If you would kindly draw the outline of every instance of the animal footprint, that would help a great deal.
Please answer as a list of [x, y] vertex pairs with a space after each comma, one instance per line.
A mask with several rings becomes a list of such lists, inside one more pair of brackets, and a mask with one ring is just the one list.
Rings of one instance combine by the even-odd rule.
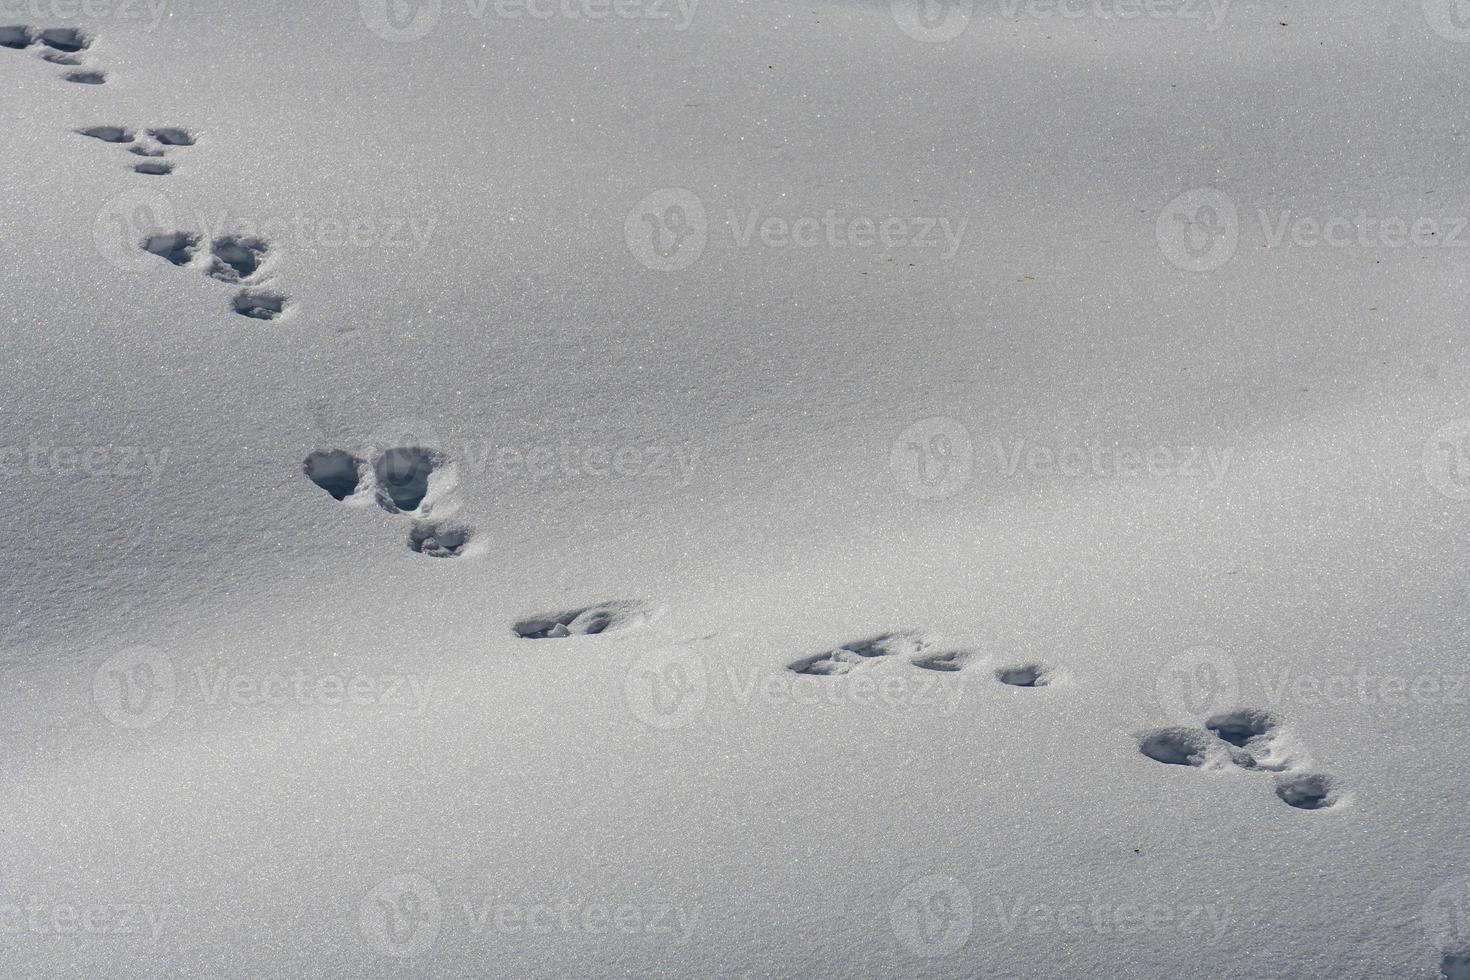
[[79, 130], [78, 134], [108, 143], [129, 144], [135, 140], [135, 133], [126, 127], [116, 126], [97, 126]]
[[1300, 772], [1277, 777], [1275, 790], [1277, 795], [1282, 801], [1295, 808], [1310, 810], [1323, 809], [1333, 806], [1337, 801], [1332, 778], [1324, 774], [1311, 772]]
[[415, 522], [411, 528], [408, 543], [411, 551], [437, 558], [457, 557], [464, 551], [472, 536], [470, 529], [462, 526], [443, 523]]
[[356, 492], [360, 482], [364, 464], [362, 460], [343, 450], [312, 452], [303, 463], [303, 472], [318, 486], [338, 501], [345, 500]]
[[81, 31], [73, 28], [53, 28], [40, 31], [35, 37], [38, 42], [54, 50], [68, 54], [74, 54], [82, 51], [90, 47], [91, 38]]
[[525, 639], [553, 639], [616, 632], [641, 625], [649, 619], [648, 611], [639, 604], [631, 602], [607, 602], [596, 605], [557, 613], [544, 614], [519, 621], [511, 627], [516, 636]]
[[[49, 63], [71, 67], [81, 66], [83, 61], [80, 55], [91, 46], [92, 41], [90, 36], [74, 28], [54, 28], [39, 30], [23, 25], [9, 25], [0, 28], [0, 47], [22, 50], [37, 44], [47, 50], [40, 51], [40, 57]], [[63, 77], [66, 81], [83, 84], [102, 85], [106, 79], [105, 73], [99, 70], [80, 70], [66, 73]]]
[[[252, 283], [264, 278], [264, 260], [270, 246], [258, 239], [240, 236], [226, 236], [212, 241], [205, 271], [210, 278], [235, 284]], [[231, 300], [231, 311], [248, 318], [267, 321], [281, 318], [288, 311], [289, 299], [282, 294], [269, 290], [251, 287], [238, 292]], [[140, 244], [143, 249], [166, 259], [174, 266], [191, 265], [200, 248], [200, 236], [185, 232], [150, 236]], [[136, 172], [148, 174], [165, 174], [171, 172], [173, 164], [161, 162], [145, 162], [135, 165]], [[106, 127], [106, 135], [123, 135], [121, 131], [113, 134], [114, 127]]]
[[377, 499], [383, 508], [391, 513], [418, 511], [428, 493], [430, 476], [443, 465], [443, 457], [435, 451], [419, 447], [401, 447], [387, 450], [378, 457], [373, 466], [378, 490]]
[[915, 655], [923, 651], [926, 642], [916, 634], [908, 632], [896, 632], [883, 634], [845, 644], [837, 648], [798, 660], [788, 665], [788, 669], [797, 674], [820, 676], [837, 676], [846, 674], [867, 662], [888, 656]]
[[959, 650], [952, 650], [923, 656], [912, 661], [913, 665], [922, 669], [940, 672], [957, 672], [963, 669], [974, 656], [969, 651]]
[[1211, 769], [1233, 766], [1246, 770], [1277, 772], [1276, 794], [1283, 802], [1300, 809], [1326, 809], [1339, 801], [1331, 776], [1314, 772], [1294, 771], [1300, 753], [1278, 716], [1260, 709], [1240, 708], [1209, 717], [1203, 728], [1171, 727], [1151, 730], [1138, 736], [1139, 753], [1157, 762]]
[[[445, 466], [444, 457], [432, 450], [413, 447], [391, 449], [378, 456], [371, 466], [361, 457], [340, 449], [318, 450], [309, 454], [302, 463], [302, 472], [318, 487], [339, 502], [355, 498], [354, 503], [376, 500], [383, 510], [393, 514], [406, 513], [422, 517], [429, 511], [430, 477]], [[408, 547], [413, 552], [436, 558], [457, 557], [468, 553], [474, 530], [462, 524], [443, 521], [415, 520], [409, 530]]]
[[1242, 768], [1282, 771], [1288, 767], [1290, 754], [1279, 719], [1271, 713], [1256, 709], [1238, 709], [1231, 712], [1215, 715], [1206, 720], [1205, 727], [1218, 738], [1241, 750], [1235, 757]]
[[1006, 667], [997, 670], [995, 676], [1003, 684], [1016, 687], [1031, 688], [1048, 686], [1051, 682], [1051, 671], [1042, 664], [1026, 664], [1025, 665]]
[[280, 294], [254, 291], [245, 291], [232, 298], [232, 309], [240, 315], [259, 320], [274, 320], [282, 316], [287, 308], [288, 300]]
[[186, 266], [193, 261], [200, 244], [199, 236], [184, 232], [153, 235], [144, 239], [140, 246], [145, 250], [164, 259], [174, 266]]
[[1224, 751], [1205, 733], [1195, 729], [1180, 727], [1171, 727], [1152, 730], [1139, 737], [1139, 751], [1147, 757], [1161, 763], [1173, 765], [1203, 767], [1213, 761], [1217, 761]]
[[130, 154], [146, 158], [145, 162], [135, 164], [132, 169], [136, 173], [147, 175], [165, 175], [173, 172], [175, 163], [160, 160], [166, 155], [167, 147], [195, 145], [194, 136], [187, 130], [171, 127], [149, 128], [140, 135], [130, 128], [121, 126], [96, 126], [77, 131], [80, 134], [103, 142], [128, 145]]
[[257, 238], [241, 236], [226, 236], [216, 239], [211, 246], [212, 258], [208, 272], [211, 277], [227, 283], [238, 284], [251, 280], [260, 270], [269, 249], [265, 242]]

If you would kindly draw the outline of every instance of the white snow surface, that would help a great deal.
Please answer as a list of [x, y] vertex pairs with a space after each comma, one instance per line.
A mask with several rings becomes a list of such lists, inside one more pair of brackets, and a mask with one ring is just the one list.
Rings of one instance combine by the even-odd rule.
[[[1465, 456], [1470, 400], [1465, 298], [1470, 259], [1470, 50], [1432, 1], [1155, 6], [977, 2], [958, 37], [918, 40], [903, 2], [709, 0], [540, 18], [459, 0], [403, 5], [211, 0], [79, 10], [31, 0], [6, 7], [0, 24], [82, 27], [105, 85], [68, 84], [37, 47], [0, 50], [0, 283], [4, 643], [0, 647], [0, 970], [11, 976], [537, 976], [1436, 977], [1470, 933]], [[1292, 772], [1330, 775], [1332, 806], [1298, 810], [1277, 797], [1272, 771], [1162, 764], [1139, 753], [1140, 735], [1236, 706], [1270, 711]], [[232, 313], [237, 287], [141, 251], [126, 221], [141, 209], [203, 238], [255, 228], [270, 244], [258, 287], [288, 298], [275, 321]], [[341, 449], [371, 463], [394, 446], [440, 453], [423, 514], [387, 513], [369, 487], [339, 503], [302, 474], [309, 452]], [[1183, 268], [1172, 202], [1193, 190], [1236, 209], [1239, 242], [1216, 269]], [[668, 270], [639, 245], [642, 215], [694, 199], [705, 234]], [[77, 134], [91, 126], [187, 128], [197, 144], [165, 148], [172, 174], [136, 175], [128, 148]], [[899, 247], [811, 230], [833, 222], [933, 219], [935, 247]], [[604, 633], [522, 639], [516, 623], [609, 602], [618, 621]], [[897, 652], [827, 677], [794, 673], [796, 662], [888, 632]], [[416, 518], [471, 529], [463, 554], [437, 559], [406, 546]], [[1299, 219], [1351, 221], [1350, 237], [1317, 244]], [[1045, 665], [1044, 687], [1002, 685], [998, 668]], [[914, 666], [917, 648], [961, 654], [956, 672]], [[1389, 218], [1435, 230], [1409, 243], [1382, 229]], [[804, 225], [808, 247], [789, 247], [771, 218]]]

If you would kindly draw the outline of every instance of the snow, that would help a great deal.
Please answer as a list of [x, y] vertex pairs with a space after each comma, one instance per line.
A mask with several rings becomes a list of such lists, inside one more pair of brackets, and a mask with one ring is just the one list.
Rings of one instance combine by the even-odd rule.
[[0, 9], [4, 99], [0, 468], [7, 642], [0, 646], [7, 758], [0, 794], [0, 963], [8, 975], [1439, 977], [1470, 963], [1465, 679], [1470, 359], [1462, 335], [1469, 235], [1464, 123], [1470, 35], [1448, 4], [1092, 3], [663, 2], [114, 4], [29, 0]]

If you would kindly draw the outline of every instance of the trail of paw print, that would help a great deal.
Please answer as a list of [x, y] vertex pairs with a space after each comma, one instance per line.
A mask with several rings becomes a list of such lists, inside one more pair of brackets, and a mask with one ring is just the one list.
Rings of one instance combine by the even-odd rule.
[[198, 140], [193, 133], [185, 129], [173, 127], [159, 127], [145, 129], [139, 132], [125, 126], [101, 125], [77, 130], [79, 135], [110, 144], [126, 145], [130, 154], [143, 159], [134, 163], [132, 169], [137, 174], [155, 176], [168, 175], [174, 171], [175, 163], [164, 159], [171, 147], [193, 147]]
[[1309, 770], [1309, 761], [1296, 740], [1277, 715], [1260, 709], [1240, 708], [1209, 717], [1200, 729], [1176, 726], [1148, 730], [1138, 736], [1139, 751], [1146, 757], [1163, 764], [1220, 770], [1236, 767], [1247, 771], [1276, 773], [1275, 792], [1279, 799], [1296, 809], [1317, 810], [1330, 808], [1341, 802], [1342, 797], [1332, 776]]
[[[877, 635], [844, 644], [836, 648], [802, 658], [789, 664], [787, 669], [799, 674], [824, 677], [841, 676], [888, 658], [908, 658], [911, 666], [930, 671], [952, 673], [990, 665], [993, 661], [968, 649], [940, 647], [924, 634], [916, 631], [897, 631]], [[1051, 667], [1038, 663], [1025, 663], [998, 667], [993, 670], [994, 679], [1005, 686], [1027, 689], [1047, 687], [1059, 681], [1062, 673]]]
[[475, 531], [462, 523], [431, 517], [434, 512], [454, 509], [450, 497], [454, 486], [453, 471], [446, 458], [434, 450], [421, 447], [393, 447], [378, 454], [370, 461], [341, 449], [319, 450], [308, 455], [302, 465], [303, 474], [333, 499], [356, 506], [376, 505], [387, 513], [412, 518], [407, 545], [415, 553], [435, 558], [453, 558], [471, 553]]
[[94, 42], [91, 36], [75, 28], [51, 28], [39, 29], [24, 25], [0, 26], [0, 47], [18, 50], [36, 47], [41, 58], [49, 63], [73, 69], [63, 74], [64, 81], [87, 85], [100, 85], [106, 83], [107, 77], [104, 71], [85, 67], [85, 54]]
[[284, 295], [258, 287], [269, 278], [268, 261], [273, 249], [262, 239], [252, 236], [230, 235], [215, 238], [205, 250], [201, 236], [186, 231], [150, 235], [139, 244], [143, 250], [160, 257], [174, 266], [199, 268], [210, 278], [226, 283], [245, 287], [232, 300], [231, 308], [237, 314], [257, 320], [273, 320], [281, 317], [288, 311], [289, 301]]
[[592, 636], [613, 633], [641, 626], [649, 621], [652, 614], [643, 604], [631, 601], [609, 601], [554, 613], [539, 614], [516, 622], [511, 629], [514, 635], [523, 639], [562, 639], [579, 636]]

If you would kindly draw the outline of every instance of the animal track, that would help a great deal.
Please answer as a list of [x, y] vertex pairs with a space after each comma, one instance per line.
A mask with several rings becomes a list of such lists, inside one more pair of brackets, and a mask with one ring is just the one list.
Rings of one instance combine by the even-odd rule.
[[133, 143], [136, 134], [130, 129], [119, 126], [96, 126], [76, 131], [81, 135], [109, 143], [126, 144]]
[[359, 486], [364, 464], [362, 460], [351, 454], [340, 450], [311, 452], [303, 463], [303, 471], [313, 482], [336, 500], [341, 501], [354, 494]]
[[996, 671], [996, 678], [1002, 683], [1011, 686], [1029, 688], [1047, 686], [1050, 682], [1048, 669], [1038, 663], [1002, 668]]
[[[92, 40], [89, 35], [75, 28], [51, 28], [39, 30], [23, 25], [8, 25], [0, 28], [0, 47], [21, 50], [37, 45], [47, 50], [39, 51], [40, 58], [48, 63], [75, 68], [84, 64], [81, 54], [91, 46]], [[97, 85], [103, 84], [107, 78], [101, 70], [90, 69], [66, 73], [63, 77], [66, 81], [84, 84]]]
[[1329, 808], [1337, 802], [1332, 778], [1324, 774], [1312, 772], [1298, 772], [1277, 777], [1275, 790], [1277, 795], [1281, 800], [1294, 808], [1312, 810]]
[[647, 621], [648, 613], [640, 604], [629, 602], [608, 602], [558, 613], [544, 614], [519, 621], [512, 626], [514, 634], [523, 639], [553, 639], [584, 635], [594, 635], [619, 631], [640, 625]]
[[91, 38], [79, 30], [72, 28], [54, 28], [43, 30], [35, 37], [42, 44], [61, 52], [72, 54], [82, 51], [90, 47]]
[[961, 650], [953, 650], [920, 657], [912, 661], [913, 665], [922, 669], [943, 672], [957, 672], [963, 669], [966, 664], [973, 656], [970, 652]]
[[378, 490], [378, 502], [391, 513], [417, 511], [429, 491], [429, 480], [434, 471], [442, 465], [443, 459], [436, 451], [418, 447], [400, 447], [387, 450], [373, 463]]
[[1269, 771], [1283, 774], [1276, 776], [1276, 794], [1283, 802], [1300, 809], [1326, 809], [1338, 801], [1332, 778], [1324, 774], [1304, 771], [1290, 772], [1296, 765], [1297, 749], [1278, 716], [1260, 709], [1240, 708], [1208, 717], [1202, 729], [1175, 726], [1151, 730], [1139, 736], [1138, 745], [1140, 753], [1160, 763], [1216, 769], [1232, 765], [1250, 771]]
[[456, 557], [460, 555], [468, 544], [472, 535], [470, 530], [462, 526], [443, 523], [421, 522], [416, 521], [410, 529], [409, 548], [416, 553], [438, 558]]
[[[302, 472], [318, 487], [339, 502], [351, 498], [368, 499], [369, 493], [390, 513], [427, 511], [424, 503], [429, 491], [429, 476], [445, 462], [439, 453], [427, 449], [391, 449], [379, 456], [370, 467], [361, 457], [340, 449], [320, 450], [310, 453], [302, 463]], [[413, 552], [436, 558], [456, 557], [465, 554], [475, 534], [473, 529], [462, 524], [443, 521], [415, 520], [409, 530], [408, 547]]]
[[238, 284], [248, 281], [260, 270], [268, 250], [268, 245], [258, 238], [239, 236], [227, 236], [216, 239], [211, 245], [212, 259], [208, 275], [223, 282]]
[[274, 320], [283, 315], [286, 310], [288, 301], [284, 296], [275, 293], [246, 291], [235, 296], [232, 301], [232, 309], [240, 315], [257, 320]]
[[1220, 751], [1208, 735], [1198, 730], [1181, 727], [1171, 727], [1149, 731], [1139, 738], [1139, 751], [1149, 758], [1164, 764], [1201, 767]]
[[[107, 143], [126, 144], [131, 155], [147, 158], [147, 162], [135, 163], [132, 168], [135, 173], [147, 175], [166, 175], [172, 173], [176, 165], [162, 160], [169, 147], [194, 145], [194, 136], [186, 130], [173, 127], [150, 128], [139, 134], [129, 127], [104, 125], [78, 130], [79, 134]], [[236, 247], [234, 239], [223, 239], [215, 243], [216, 255], [222, 249], [232, 258]], [[216, 275], [215, 268], [211, 267], [210, 274], [231, 282], [240, 282], [239, 276]], [[221, 259], [217, 267], [227, 270], [231, 267]], [[257, 245], [263, 253], [264, 245], [249, 239]], [[251, 263], [252, 272], [257, 263]]]
[[[209, 278], [234, 284], [258, 284], [264, 277], [264, 260], [271, 247], [263, 240], [248, 236], [221, 236], [210, 244], [210, 258], [205, 270]], [[260, 288], [246, 288], [231, 299], [232, 312], [252, 319], [268, 321], [278, 319], [286, 313], [290, 301], [283, 294]], [[176, 265], [189, 265], [198, 249], [199, 236], [186, 233], [176, 233], [172, 236], [154, 236], [143, 243], [144, 248], [166, 257], [170, 254], [183, 257], [183, 261], [169, 260]], [[135, 165], [135, 171], [144, 174], [165, 174], [171, 172], [173, 164], [160, 162], [143, 162]], [[175, 250], [171, 252], [158, 251], [169, 237], [189, 239], [187, 254]]]
[[845, 644], [837, 648], [798, 660], [788, 665], [788, 669], [797, 674], [820, 676], [836, 676], [845, 674], [868, 661], [884, 657], [900, 655], [915, 655], [922, 652], [926, 644], [918, 635], [907, 632], [896, 632], [883, 634]]
[[191, 233], [177, 232], [150, 236], [142, 241], [141, 248], [164, 259], [174, 266], [186, 266], [192, 261], [200, 245], [200, 237]]
[[194, 135], [186, 129], [172, 127], [149, 128], [148, 134], [156, 141], [166, 146], [193, 146], [196, 142]]

